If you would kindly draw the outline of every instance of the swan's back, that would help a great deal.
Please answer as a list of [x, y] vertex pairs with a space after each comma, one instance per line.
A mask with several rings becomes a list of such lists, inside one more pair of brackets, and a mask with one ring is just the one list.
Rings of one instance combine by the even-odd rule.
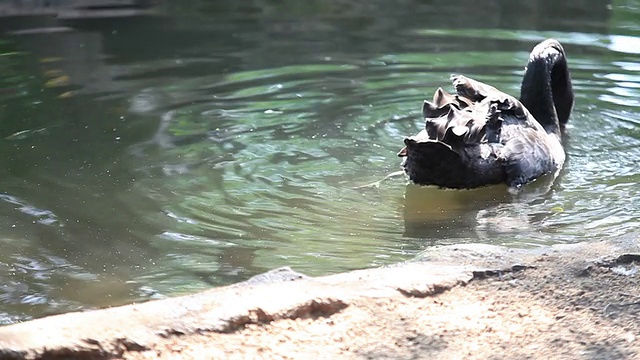
[[456, 93], [452, 95], [440, 88], [435, 92], [432, 102], [425, 101], [423, 108], [426, 128], [415, 136], [404, 139], [406, 147], [398, 154], [404, 157], [403, 166], [410, 179], [419, 185], [434, 185], [451, 188], [471, 188], [491, 184], [506, 183], [512, 187], [518, 187], [540, 176], [557, 171], [564, 161], [564, 152], [557, 136], [546, 132], [519, 100], [488, 85], [463, 76], [451, 76]]

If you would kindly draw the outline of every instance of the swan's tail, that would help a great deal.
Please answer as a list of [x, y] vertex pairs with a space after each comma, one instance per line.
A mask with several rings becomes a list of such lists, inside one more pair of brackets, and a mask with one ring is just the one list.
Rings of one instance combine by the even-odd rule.
[[411, 137], [404, 140], [406, 146], [397, 155], [403, 158], [402, 165], [406, 173], [413, 182], [419, 185], [433, 185], [444, 188], [468, 189], [486, 185], [504, 183], [507, 179], [504, 166], [495, 156], [486, 156], [488, 152], [492, 152], [491, 145], [485, 144], [480, 144], [473, 146], [453, 146], [441, 141], [434, 140], [430, 141], [417, 141]]
[[402, 164], [406, 173], [413, 182], [420, 185], [435, 185], [440, 187], [455, 188], [467, 188], [474, 187], [475, 180], [469, 177], [469, 169], [460, 156], [452, 147], [441, 141], [432, 141], [420, 142], [410, 138], [406, 138], [404, 142], [406, 146], [398, 153], [398, 156], [404, 157]]

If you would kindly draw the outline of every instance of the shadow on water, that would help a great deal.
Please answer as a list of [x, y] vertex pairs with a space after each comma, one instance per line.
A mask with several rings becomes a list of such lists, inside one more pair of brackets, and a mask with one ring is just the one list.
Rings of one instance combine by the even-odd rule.
[[[258, 1], [168, 3], [169, 17], [139, 20], [65, 22], [69, 30], [52, 33], [30, 32], [0, 37], [0, 151], [0, 227], [0, 323], [56, 312], [109, 305], [193, 291], [248, 278], [258, 272], [284, 265], [315, 275], [404, 261], [432, 244], [484, 242], [522, 246], [581, 241], [586, 236], [616, 236], [638, 225], [637, 163], [640, 149], [637, 121], [627, 109], [638, 97], [637, 61], [632, 51], [637, 28], [635, 3], [618, 6], [592, 0], [560, 4], [543, 1], [446, 2], [442, 1], [305, 1]], [[576, 109], [570, 123], [569, 161], [561, 178], [547, 192], [539, 183], [515, 197], [499, 186], [466, 192], [414, 187], [399, 179], [387, 181], [379, 189], [353, 190], [400, 168], [396, 155], [403, 137], [420, 129], [420, 102], [438, 86], [446, 86], [450, 72], [462, 72], [516, 95], [529, 49], [544, 36], [558, 37], [566, 46], [577, 92]]]
[[477, 224], [477, 214], [480, 210], [493, 207], [512, 200], [513, 196], [507, 191], [506, 186], [494, 186], [478, 189], [461, 191], [457, 190], [445, 190], [432, 187], [426, 188], [411, 184], [406, 186], [403, 216], [405, 229], [404, 236], [418, 238], [423, 237], [427, 234], [433, 234], [435, 242], [443, 238], [472, 238], [476, 237], [468, 232], [474, 232]]
[[444, 239], [448, 240], [444, 243], [475, 242], [502, 243], [505, 235], [515, 234], [530, 231], [561, 209], [551, 207], [548, 212], [534, 213], [528, 211], [532, 206], [539, 205], [545, 206], [546, 202], [553, 199], [554, 185], [562, 178], [562, 172], [556, 177], [550, 175], [540, 178], [517, 191], [510, 190], [506, 185], [496, 185], [468, 190], [459, 190], [439, 189], [435, 187], [422, 187], [411, 184], [406, 186], [403, 213], [405, 236], [430, 240], [435, 244], [442, 244]]

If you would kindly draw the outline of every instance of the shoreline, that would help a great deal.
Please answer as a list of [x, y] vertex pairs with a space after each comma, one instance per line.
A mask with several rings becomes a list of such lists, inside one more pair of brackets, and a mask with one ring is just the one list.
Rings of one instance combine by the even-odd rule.
[[0, 327], [0, 359], [146, 359], [251, 358], [342, 358], [346, 359], [411, 358], [453, 359], [458, 358], [574, 358], [623, 359], [640, 356], [640, 325], [636, 320], [640, 310], [640, 276], [635, 262], [640, 262], [640, 234], [631, 234], [615, 240], [563, 245], [527, 250], [477, 244], [436, 246], [411, 262], [320, 277], [308, 277], [287, 268], [276, 269], [243, 282], [194, 294], [105, 309], [63, 314]]

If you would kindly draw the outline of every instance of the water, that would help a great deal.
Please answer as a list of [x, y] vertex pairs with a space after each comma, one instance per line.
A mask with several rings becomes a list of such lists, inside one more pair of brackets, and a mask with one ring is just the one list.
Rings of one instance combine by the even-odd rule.
[[[240, 6], [231, 1], [219, 1], [205, 9], [178, 9], [169, 20], [71, 23], [75, 31], [0, 36], [0, 187], [0, 322], [5, 324], [54, 313], [114, 305], [191, 292], [246, 279], [256, 273], [287, 265], [312, 276], [406, 261], [432, 245], [477, 242], [523, 247], [606, 239], [637, 231], [640, 226], [640, 121], [636, 111], [640, 105], [640, 1], [584, 1], [548, 12], [548, 1], [506, 1], [457, 3], [406, 1], [355, 2], [323, 1], [271, 3], [266, 1]], [[449, 73], [462, 73], [517, 95], [527, 54], [537, 41], [550, 36], [560, 39], [568, 54], [577, 98], [567, 138], [568, 163], [551, 188], [536, 183], [514, 198], [501, 186], [469, 191], [453, 191], [407, 185], [403, 178], [388, 179], [378, 188], [357, 188], [398, 170], [403, 137], [419, 131], [421, 102], [439, 86], [449, 87]]]

